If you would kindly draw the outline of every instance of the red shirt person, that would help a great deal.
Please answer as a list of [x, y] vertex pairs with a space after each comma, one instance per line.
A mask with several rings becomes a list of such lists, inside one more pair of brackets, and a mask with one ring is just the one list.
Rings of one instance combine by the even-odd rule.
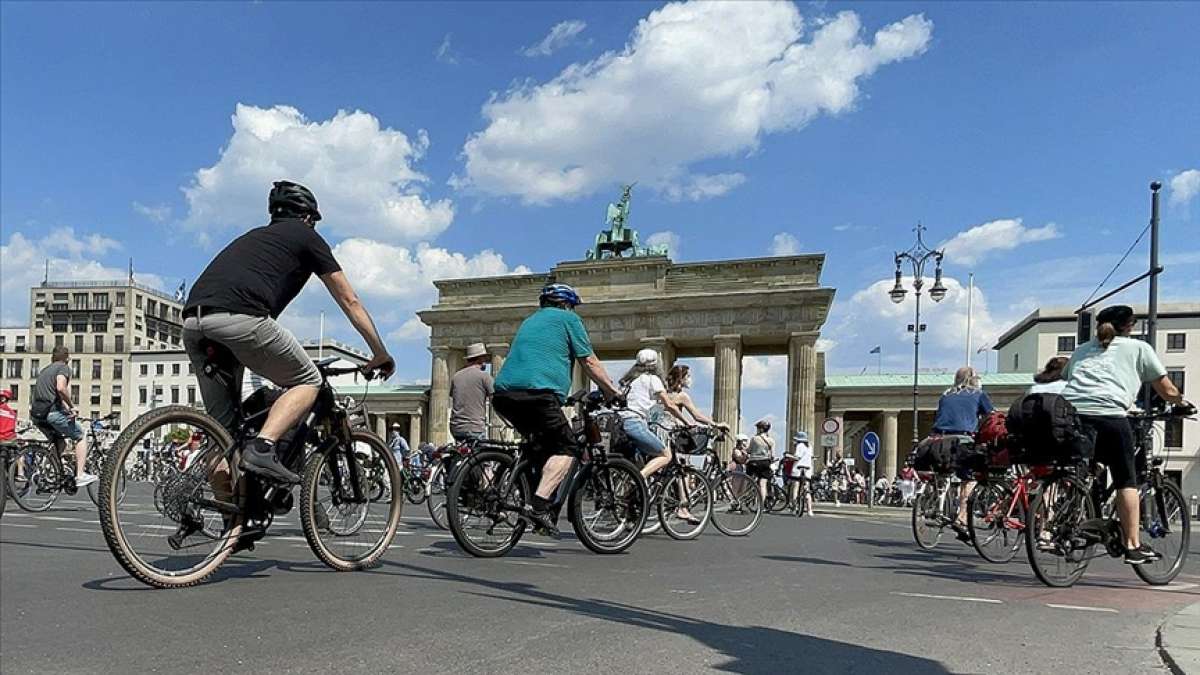
[[13, 397], [9, 390], [0, 390], [0, 442], [16, 440], [16, 427], [17, 415], [15, 410], [8, 405], [8, 401]]

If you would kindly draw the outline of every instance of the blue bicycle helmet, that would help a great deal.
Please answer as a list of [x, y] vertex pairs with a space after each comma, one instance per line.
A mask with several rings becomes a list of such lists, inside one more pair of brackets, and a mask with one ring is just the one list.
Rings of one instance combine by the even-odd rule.
[[543, 305], [548, 301], [556, 303], [565, 303], [573, 307], [582, 303], [581, 299], [577, 292], [569, 285], [556, 283], [546, 285], [542, 290], [539, 299]]

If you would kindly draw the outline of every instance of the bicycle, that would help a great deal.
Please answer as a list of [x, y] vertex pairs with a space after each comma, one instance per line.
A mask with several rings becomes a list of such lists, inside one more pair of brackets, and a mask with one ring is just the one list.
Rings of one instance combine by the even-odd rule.
[[[550, 517], [556, 521], [564, 503], [568, 508], [568, 516], [577, 537], [591, 551], [598, 554], [621, 553], [635, 542], [645, 522], [647, 510], [647, 486], [636, 467], [626, 459], [616, 456], [605, 447], [603, 435], [593, 415], [605, 407], [602, 394], [595, 392], [571, 396], [566, 403], [579, 408], [577, 429], [580, 451], [554, 497]], [[540, 467], [530, 460], [536, 442], [535, 438], [520, 443], [510, 450], [494, 450], [482, 447], [466, 458], [455, 471], [448, 491], [447, 517], [452, 535], [461, 548], [474, 557], [497, 557], [505, 555], [517, 544], [531, 523], [523, 512], [540, 476]]]
[[[1091, 560], [1106, 554], [1112, 557], [1124, 556], [1123, 533], [1112, 503], [1117, 490], [1103, 480], [1104, 465], [1097, 462], [1063, 462], [1040, 481], [1040, 488], [1026, 516], [1026, 548], [1032, 569], [1041, 582], [1050, 587], [1071, 587], [1083, 576]], [[1141, 536], [1151, 541], [1160, 558], [1134, 567], [1134, 572], [1148, 585], [1166, 585], [1178, 575], [1186, 561], [1190, 539], [1190, 515], [1182, 491], [1163, 473], [1164, 457], [1151, 457], [1154, 423], [1176, 417], [1190, 417], [1196, 414], [1195, 406], [1162, 406], [1146, 412], [1130, 413], [1129, 417], [1133, 426], [1137, 461]], [[1093, 552], [1096, 547], [1102, 547], [1101, 553]]]
[[1024, 544], [1026, 532], [1025, 519], [1031, 505], [1031, 494], [1038, 480], [1049, 475], [1052, 470], [1048, 466], [1036, 465], [1017, 477], [1009, 473], [997, 480], [982, 480], [968, 500], [968, 529], [973, 545], [982, 558], [993, 563], [1005, 563], [1011, 561]]
[[[690, 455], [679, 450], [685, 445], [681, 441], [683, 435], [689, 433], [688, 429], [674, 429], [655, 424], [655, 428], [667, 432], [672, 450], [672, 460], [650, 477], [648, 482], [649, 498], [649, 508], [655, 512], [648, 515], [641, 534], [652, 534], [661, 529], [675, 540], [691, 540], [700, 536], [711, 517], [713, 505], [711, 485], [704, 473], [683, 461], [682, 457]], [[628, 447], [625, 454], [630, 457], [636, 454]], [[696, 507], [703, 513], [698, 516], [691, 511]], [[691, 519], [685, 517], [680, 513], [686, 510]]]
[[761, 522], [764, 510], [762, 497], [755, 480], [740, 469], [734, 470], [725, 469], [717, 451], [711, 446], [724, 438], [725, 430], [718, 430], [719, 435], [712, 442], [706, 452], [703, 472], [709, 483], [712, 496], [712, 524], [723, 534], [730, 536], [746, 536], [756, 529]]
[[952, 527], [957, 517], [959, 483], [954, 480], [950, 474], [930, 472], [917, 472], [924, 484], [913, 503], [911, 515], [911, 527], [915, 542], [921, 549], [931, 550], [937, 546], [946, 527]]
[[[238, 469], [242, 445], [257, 434], [269, 411], [269, 405], [249, 414], [239, 407], [232, 433], [207, 414], [190, 407], [175, 405], [153, 410], [139, 417], [120, 434], [104, 464], [101, 476], [100, 522], [106, 543], [120, 565], [134, 578], [156, 588], [190, 587], [204, 581], [235, 552], [254, 549], [254, 543], [265, 536], [275, 516], [290, 511], [293, 499], [291, 486], [278, 485]], [[402, 499], [371, 502], [369, 476], [383, 470], [390, 495], [400, 494], [400, 470], [391, 451], [379, 437], [363, 429], [352, 428], [346, 407], [338, 400], [328, 378], [360, 371], [356, 368], [333, 368], [334, 356], [316, 363], [323, 380], [313, 407], [297, 427], [282, 436], [275, 447], [283, 464], [303, 476], [300, 485], [300, 519], [304, 536], [318, 560], [338, 571], [363, 570], [376, 564], [391, 544], [400, 520]], [[123, 511], [116, 494], [131, 454], [142, 448], [142, 441], [181, 437], [190, 428], [198, 444], [180, 472], [162, 478], [162, 512], [148, 511], [138, 503], [151, 495], [147, 485], [132, 486], [132, 507]], [[241, 400], [234, 375], [238, 363], [230, 351], [214, 343], [207, 343], [206, 362], [199, 376], [212, 378], [229, 390], [232, 400]], [[372, 509], [382, 503], [381, 513]]]
[[[48, 425], [34, 424], [47, 438], [47, 442], [26, 441], [15, 461], [6, 464], [7, 485], [19, 507], [28, 512], [40, 512], [50, 509], [62, 493], [71, 496], [77, 494], [74, 445]], [[116, 418], [117, 412], [104, 417], [84, 420], [88, 442], [87, 458], [85, 462], [85, 471], [98, 475], [107, 451], [98, 431], [103, 429], [103, 424]], [[98, 507], [98, 482], [87, 485], [87, 494]]]
[[783, 461], [777, 461], [772, 477], [768, 482], [766, 496], [764, 500], [764, 509], [769, 513], [778, 513], [791, 508], [791, 501], [788, 492], [784, 486], [777, 481], [781, 481], [786, 485], [787, 478], [783, 472]]

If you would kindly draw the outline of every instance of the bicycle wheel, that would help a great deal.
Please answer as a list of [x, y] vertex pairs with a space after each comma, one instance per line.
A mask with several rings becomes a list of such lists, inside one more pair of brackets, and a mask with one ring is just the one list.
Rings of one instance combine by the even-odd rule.
[[940, 524], [939, 499], [939, 493], [934, 482], [927, 483], [913, 501], [911, 524], [915, 542], [921, 549], [932, 550], [939, 543], [943, 529]]
[[[658, 501], [656, 510], [665, 532], [672, 538], [678, 540], [692, 540], [699, 536], [708, 524], [712, 511], [712, 498], [708, 483], [701, 472], [692, 467], [685, 466], [676, 472], [676, 478], [665, 485]], [[691, 520], [684, 518], [681, 512], [691, 516]]]
[[968, 502], [968, 530], [974, 546], [982, 558], [993, 563], [1006, 563], [1013, 559], [1023, 543], [1024, 515], [1019, 499], [1014, 502], [1014, 491], [1008, 483], [991, 483], [976, 487]]
[[422, 480], [415, 476], [410, 474], [404, 482], [403, 485], [405, 497], [410, 504], [419, 505], [425, 501], [427, 496], [425, 486]]
[[[340, 571], [362, 570], [374, 566], [391, 545], [401, 518], [402, 500], [395, 498], [401, 488], [400, 468], [390, 450], [380, 438], [364, 430], [353, 430], [350, 435], [350, 448], [340, 443], [331, 450], [312, 454], [307, 463], [301, 483], [300, 518], [305, 537], [314, 554], [330, 568]], [[371, 478], [373, 473], [380, 477], [393, 497], [385, 502], [370, 500]], [[359, 483], [359, 497], [355, 496], [352, 480], [356, 476]]]
[[52, 445], [47, 444], [27, 445], [23, 452], [10, 463], [7, 479], [12, 498], [22, 510], [29, 512], [41, 512], [50, 508], [60, 496], [62, 482], [61, 467]]
[[514, 456], [503, 452], [488, 451], [472, 455], [456, 468], [447, 495], [447, 518], [450, 531], [461, 548], [474, 557], [498, 557], [507, 554], [518, 542], [525, 531], [526, 523], [519, 515], [531, 493], [525, 476], [514, 474], [518, 469]]
[[768, 513], [776, 513], [784, 511], [788, 505], [788, 497], [787, 493], [783, 488], [772, 481], [768, 484], [767, 497], [764, 506]]
[[651, 535], [659, 532], [662, 528], [662, 522], [658, 515], [657, 505], [661, 495], [662, 484], [656, 475], [651, 477], [651, 482], [647, 482], [647, 513], [642, 526], [641, 531], [641, 535]]
[[[231, 467], [236, 458], [229, 449], [233, 442], [226, 430], [212, 418], [186, 406], [169, 406], [146, 413], [124, 429], [105, 458], [100, 477], [99, 510], [102, 534], [118, 562], [130, 575], [148, 585], [167, 589], [196, 585], [213, 573], [228, 557], [242, 532], [243, 515], [234, 513], [242, 483]], [[188, 469], [163, 478], [161, 485], [127, 479], [125, 468], [131, 453], [136, 453], [144, 438], [160, 441], [171, 436], [191, 435], [198, 431], [206, 439]], [[161, 511], [149, 508], [156, 487], [160, 493]], [[205, 534], [205, 530], [220, 532], [216, 538]], [[122, 498], [126, 487], [130, 498]]]
[[439, 463], [432, 470], [426, 488], [427, 497], [426, 504], [430, 517], [438, 528], [444, 530], [449, 530], [447, 515], [447, 495], [446, 474], [443, 465]]
[[640, 473], [632, 463], [620, 458], [610, 458], [607, 462], [591, 469], [583, 484], [576, 487], [569, 496], [568, 515], [577, 537], [591, 551], [598, 554], [611, 554], [623, 552], [636, 541], [646, 517], [646, 487]]
[[763, 512], [763, 501], [756, 482], [744, 473], [737, 471], [727, 471], [718, 475], [711, 489], [713, 505], [712, 510], [712, 522], [719, 531], [728, 536], [744, 536], [755, 530], [761, 521]]
[[1136, 574], [1145, 582], [1152, 585], [1164, 585], [1169, 583], [1179, 574], [1186, 560], [1190, 541], [1190, 519], [1187, 502], [1179, 488], [1167, 479], [1161, 479], [1157, 488], [1145, 483], [1140, 490], [1141, 500], [1141, 542], [1148, 544], [1162, 557], [1158, 560], [1133, 566]]
[[1061, 478], [1043, 485], [1034, 499], [1026, 516], [1026, 551], [1033, 571], [1041, 582], [1050, 587], [1070, 587], [1083, 575], [1090, 561], [1095, 545], [1081, 535], [1081, 529], [1084, 522], [1096, 517], [1095, 506], [1088, 490], [1073, 478]]
[[[98, 476], [102, 469], [105, 457], [103, 453], [98, 456], [90, 455], [88, 458], [86, 467], [88, 471]], [[99, 500], [100, 482], [96, 481], [87, 486], [88, 497], [92, 500], [93, 504], [99, 507]], [[124, 500], [127, 491], [126, 480], [126, 472], [121, 472], [119, 479], [119, 499]]]

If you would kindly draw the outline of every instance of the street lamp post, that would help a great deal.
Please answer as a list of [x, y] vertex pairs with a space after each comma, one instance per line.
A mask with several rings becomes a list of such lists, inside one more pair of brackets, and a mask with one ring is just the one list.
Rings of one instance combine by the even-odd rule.
[[920, 334], [926, 327], [920, 323], [921, 296], [924, 285], [924, 268], [927, 261], [934, 258], [936, 264], [934, 284], [929, 290], [929, 295], [935, 302], [939, 302], [945, 297], [947, 290], [942, 282], [942, 269], [941, 265], [944, 255], [943, 251], [929, 248], [923, 241], [924, 227], [919, 223], [914, 229], [918, 240], [909, 250], [895, 254], [895, 285], [889, 292], [890, 299], [897, 304], [902, 303], [908, 291], [902, 286], [902, 264], [907, 261], [911, 266], [913, 275], [912, 285], [915, 293], [915, 323], [908, 327], [914, 335], [913, 401], [913, 444], [919, 443], [919, 412], [918, 408], [919, 390], [919, 370]]

